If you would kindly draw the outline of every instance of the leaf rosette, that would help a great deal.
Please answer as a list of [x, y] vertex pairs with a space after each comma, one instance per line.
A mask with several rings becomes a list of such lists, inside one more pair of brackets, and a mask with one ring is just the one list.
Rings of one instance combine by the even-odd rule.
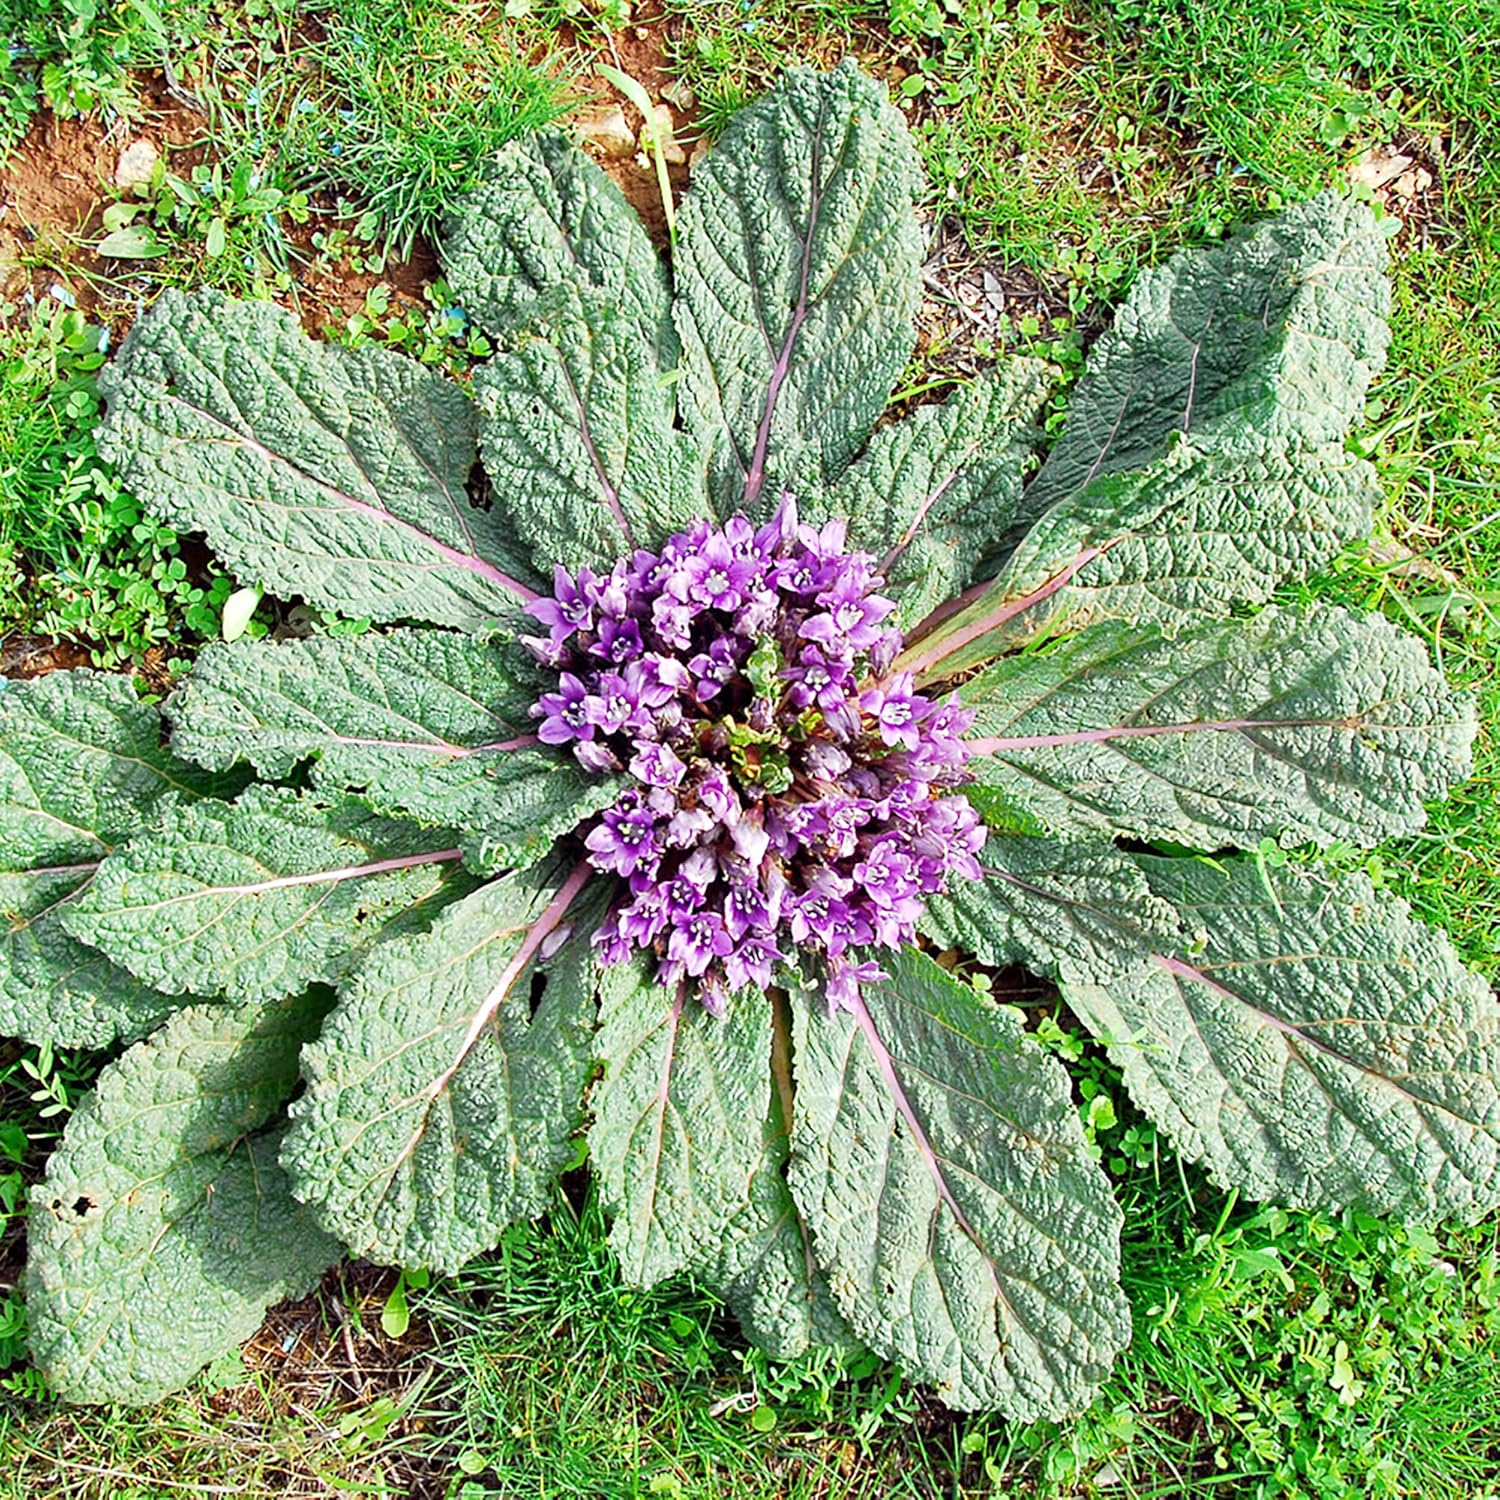
[[[1317, 570], [1368, 523], [1374, 473], [1344, 447], [1386, 345], [1382, 236], [1363, 207], [1329, 194], [1143, 276], [1093, 353], [1061, 436], [1027, 483], [1048, 372], [1020, 359], [872, 432], [910, 353], [919, 279], [916, 154], [883, 89], [850, 66], [793, 74], [731, 122], [683, 201], [670, 271], [608, 178], [558, 136], [515, 144], [446, 230], [449, 281], [498, 351], [467, 389], [390, 351], [319, 346], [277, 308], [166, 292], [105, 371], [103, 449], [154, 514], [206, 537], [248, 583], [377, 621], [373, 635], [211, 646], [160, 711], [118, 679], [68, 673], [0, 697], [0, 826], [13, 921], [0, 960], [0, 1025], [35, 1040], [121, 1046], [35, 1190], [27, 1293], [39, 1362], [74, 1400], [146, 1399], [175, 1386], [343, 1252], [447, 1272], [496, 1244], [508, 1222], [538, 1213], [584, 1140], [624, 1272], [642, 1285], [686, 1269], [722, 1289], [753, 1340], [783, 1359], [815, 1343], [864, 1343], [962, 1406], [1028, 1419], [1080, 1410], [1129, 1339], [1116, 1202], [1084, 1136], [1067, 1069], [945, 955], [1044, 974], [1118, 1065], [1138, 1107], [1221, 1182], [1292, 1203], [1474, 1218], [1500, 1204], [1500, 1026], [1492, 993], [1398, 901], [1368, 885], [1233, 852], [1284, 844], [1366, 844], [1412, 828], [1465, 772], [1474, 719], [1414, 642], [1383, 619], [1269, 603], [1277, 585]], [[476, 505], [469, 481], [482, 452], [490, 488]]]

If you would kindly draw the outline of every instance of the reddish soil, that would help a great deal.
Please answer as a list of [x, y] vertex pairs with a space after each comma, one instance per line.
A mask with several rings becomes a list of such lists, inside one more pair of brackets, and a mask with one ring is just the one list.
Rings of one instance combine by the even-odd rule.
[[38, 677], [53, 671], [90, 666], [90, 656], [85, 648], [72, 642], [52, 640], [23, 634], [13, 634], [0, 643], [0, 677], [23, 680]]
[[68, 240], [76, 240], [90, 228], [106, 183], [112, 179], [118, 151], [103, 126], [93, 119], [58, 121], [48, 112], [0, 173], [0, 295], [13, 296], [22, 293], [38, 274], [22, 264], [23, 258], [72, 254]]
[[363, 308], [367, 293], [382, 282], [392, 290], [392, 309], [407, 305], [423, 305], [425, 288], [438, 277], [440, 269], [434, 252], [428, 241], [418, 238], [406, 260], [387, 259], [379, 272], [358, 268], [347, 258], [333, 263], [318, 253], [312, 242], [313, 235], [328, 223], [334, 207], [331, 195], [315, 194], [312, 201], [313, 215], [305, 225], [287, 225], [287, 237], [294, 247], [294, 294], [279, 300], [294, 307], [309, 335], [325, 335], [333, 324], [340, 323]]
[[82, 310], [117, 324], [134, 316], [138, 299], [117, 297], [123, 309], [110, 309], [111, 280], [128, 273], [128, 262], [102, 261], [86, 246], [102, 236], [102, 211], [110, 197], [121, 152], [133, 141], [144, 140], [170, 155], [178, 171], [190, 168], [203, 154], [193, 144], [206, 128], [202, 115], [173, 96], [160, 76], [146, 79], [140, 92], [149, 107], [138, 121], [117, 120], [108, 127], [95, 118], [63, 120], [44, 110], [18, 150], [0, 171], [0, 296], [17, 297], [61, 282]]
[[[103, 236], [102, 209], [115, 197], [114, 180], [121, 153], [131, 143], [143, 139], [167, 156], [174, 172], [185, 173], [205, 159], [203, 115], [172, 95], [159, 77], [148, 80], [142, 92], [152, 105], [140, 120], [106, 127], [95, 118], [62, 121], [45, 111], [0, 175], [0, 297], [18, 299], [60, 283], [79, 308], [121, 334], [138, 313], [143, 287], [131, 281], [131, 262], [99, 259], [88, 246]], [[438, 273], [432, 249], [421, 241], [405, 261], [389, 261], [378, 274], [326, 261], [312, 246], [312, 235], [330, 220], [334, 206], [331, 195], [315, 195], [309, 222], [286, 228], [294, 249], [296, 290], [281, 300], [295, 306], [309, 332], [318, 333], [362, 308], [367, 291], [381, 281], [392, 287], [394, 303], [421, 302], [423, 290]]]

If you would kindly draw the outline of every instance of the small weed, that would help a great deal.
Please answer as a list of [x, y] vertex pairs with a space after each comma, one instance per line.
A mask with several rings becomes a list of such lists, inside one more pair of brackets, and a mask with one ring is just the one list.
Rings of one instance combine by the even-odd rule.
[[241, 150], [236, 161], [221, 159], [196, 165], [180, 176], [159, 159], [134, 202], [126, 195], [105, 209], [103, 217], [106, 233], [96, 250], [103, 257], [133, 262], [153, 262], [153, 281], [219, 286], [247, 295], [270, 286], [285, 292], [290, 286], [291, 250], [283, 220], [304, 224], [310, 215], [308, 194], [269, 182], [262, 167]]
[[[0, 1042], [0, 1267], [17, 1260], [27, 1212], [26, 1191], [62, 1133], [67, 1118], [80, 1095], [92, 1085], [100, 1060], [92, 1054], [60, 1051], [45, 1043], [32, 1048]], [[24, 1365], [27, 1353], [27, 1326], [24, 1300], [15, 1282], [0, 1282], [0, 1391], [17, 1398], [40, 1401], [46, 1393], [39, 1376]]]
[[152, 31], [152, 6], [113, 7], [100, 0], [0, 0], [0, 33], [8, 42], [0, 51], [0, 158], [23, 138], [37, 110], [45, 104], [63, 119], [103, 106], [128, 109], [133, 99], [125, 75], [140, 38]]
[[463, 309], [456, 304], [446, 281], [440, 278], [422, 289], [429, 311], [410, 306], [392, 311], [392, 291], [386, 283], [379, 283], [367, 292], [362, 310], [349, 316], [343, 328], [332, 328], [329, 333], [337, 341], [353, 349], [375, 341], [399, 350], [429, 365], [445, 368], [455, 373], [466, 372], [472, 362], [487, 356], [492, 347], [487, 337], [469, 321]]
[[[220, 574], [194, 578], [176, 533], [146, 518], [97, 453], [93, 435], [102, 408], [94, 378], [107, 353], [107, 332], [69, 307], [43, 305], [0, 334], [0, 558], [0, 631], [21, 627], [36, 635], [75, 639], [90, 645], [96, 665], [112, 667], [188, 636], [210, 637], [218, 632], [219, 611], [233, 584]], [[18, 309], [10, 305], [3, 313], [15, 319]]]

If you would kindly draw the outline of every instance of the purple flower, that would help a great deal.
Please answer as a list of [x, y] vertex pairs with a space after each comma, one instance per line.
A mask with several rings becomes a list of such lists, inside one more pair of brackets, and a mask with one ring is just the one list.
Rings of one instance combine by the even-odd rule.
[[574, 756], [581, 767], [595, 774], [608, 774], [621, 768], [619, 759], [614, 750], [607, 744], [595, 741], [578, 742], [574, 747]]
[[565, 672], [560, 676], [558, 693], [543, 695], [531, 711], [533, 716], [542, 718], [537, 737], [545, 744], [560, 744], [579, 739], [592, 739], [594, 731], [587, 708], [588, 690], [575, 674]]
[[861, 708], [874, 719], [876, 731], [885, 744], [912, 750], [917, 748], [921, 739], [917, 722], [920, 700], [913, 696], [911, 674], [901, 674], [884, 687], [877, 686], [861, 694]]
[[865, 857], [853, 866], [854, 879], [877, 906], [887, 908], [915, 893], [917, 886], [913, 861], [901, 848], [896, 835], [887, 835], [870, 846]]
[[[550, 628], [552, 645], [560, 645], [579, 630], [587, 630], [592, 622], [591, 601], [562, 567], [558, 566], [554, 571], [554, 592], [551, 598], [541, 597], [527, 604], [524, 611]], [[588, 574], [588, 569], [583, 569], [581, 576]]]
[[724, 968], [729, 987], [736, 992], [750, 985], [764, 989], [772, 983], [773, 966], [787, 962], [774, 943], [763, 937], [746, 935], [725, 955]]
[[628, 770], [632, 785], [582, 831], [587, 859], [621, 884], [594, 942], [606, 965], [649, 950], [663, 986], [693, 980], [706, 1008], [722, 1015], [735, 991], [772, 984], [780, 967], [821, 969], [831, 1006], [857, 1005], [860, 985], [886, 977], [870, 954], [912, 942], [924, 900], [956, 875], [974, 878], [985, 829], [965, 797], [947, 794], [966, 780], [964, 734], [973, 718], [954, 698], [938, 703], [917, 692], [911, 676], [889, 674], [903, 644], [870, 556], [847, 553], [844, 523], [798, 524], [795, 502], [786, 497], [771, 521], [757, 530], [739, 516], [718, 527], [703, 521], [602, 575], [556, 573], [554, 598], [528, 606], [551, 634], [532, 642], [534, 654], [560, 674], [532, 710], [542, 743], [570, 746], [580, 765], [597, 772]]
[[889, 975], [873, 962], [851, 964], [846, 962], [830, 961], [828, 968], [828, 980], [826, 988], [826, 997], [832, 1010], [851, 1009], [861, 1000], [859, 986], [864, 983], [874, 983], [888, 979]]
[[669, 745], [657, 742], [647, 741], [641, 743], [629, 765], [630, 773], [644, 784], [661, 788], [671, 788], [679, 785], [686, 773], [686, 766], [677, 756]]
[[601, 623], [598, 638], [589, 648], [590, 654], [601, 658], [607, 662], [618, 665], [631, 661], [640, 656], [643, 648], [639, 625], [632, 619], [606, 619]]
[[668, 958], [680, 962], [688, 973], [696, 977], [703, 975], [714, 959], [723, 959], [733, 951], [734, 944], [720, 916], [710, 911], [701, 911], [675, 928], [668, 944]]
[[637, 807], [623, 813], [612, 809], [604, 812], [599, 823], [586, 835], [585, 843], [597, 868], [626, 876], [655, 869], [659, 852], [654, 816], [648, 808]]
[[713, 642], [708, 651], [699, 653], [688, 662], [688, 670], [693, 679], [695, 693], [700, 702], [706, 702], [719, 694], [724, 685], [733, 680], [738, 673], [740, 653], [729, 638], [721, 636]]
[[759, 584], [762, 570], [755, 561], [737, 553], [730, 537], [722, 532], [706, 538], [701, 550], [685, 559], [683, 566], [674, 577], [675, 586], [684, 591], [681, 596], [717, 610], [733, 612], [741, 608], [748, 592]]

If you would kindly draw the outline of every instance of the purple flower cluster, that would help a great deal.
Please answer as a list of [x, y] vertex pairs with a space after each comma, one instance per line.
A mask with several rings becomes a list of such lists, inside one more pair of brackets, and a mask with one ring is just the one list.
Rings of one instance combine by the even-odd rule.
[[973, 718], [953, 699], [937, 703], [914, 691], [910, 675], [889, 672], [902, 643], [867, 553], [845, 554], [845, 525], [799, 526], [790, 502], [762, 529], [737, 516], [718, 530], [703, 522], [667, 541], [659, 555], [640, 550], [605, 574], [556, 572], [554, 594], [527, 607], [550, 633], [527, 644], [560, 678], [532, 709], [541, 742], [570, 749], [593, 772], [628, 771], [633, 783], [585, 832], [590, 863], [621, 878], [622, 890], [595, 940], [605, 963], [619, 962], [638, 946], [656, 952], [661, 983], [696, 978], [705, 1004], [717, 1013], [734, 990], [770, 984], [774, 965], [796, 963], [786, 944], [821, 959], [832, 1004], [851, 1004], [861, 982], [885, 976], [857, 950], [911, 942], [924, 897], [943, 890], [952, 871], [976, 879], [984, 829], [966, 798], [941, 793], [967, 779], [962, 735]]

